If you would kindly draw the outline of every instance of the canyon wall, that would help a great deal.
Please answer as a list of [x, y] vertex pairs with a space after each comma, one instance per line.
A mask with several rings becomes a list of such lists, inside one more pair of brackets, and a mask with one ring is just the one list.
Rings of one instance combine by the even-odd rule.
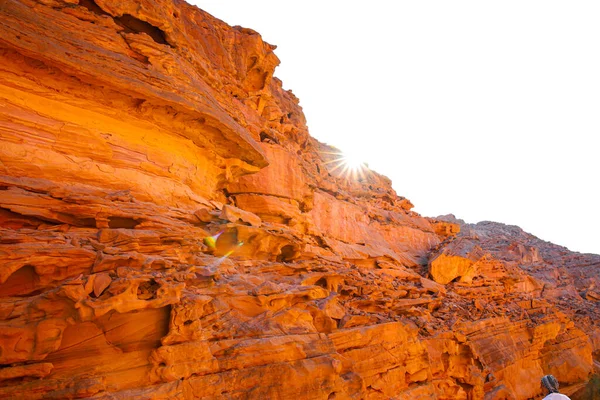
[[270, 46], [253, 30], [231, 26], [179, 0], [0, 0], [0, 399], [407, 399], [525, 399], [540, 396], [539, 378], [554, 373], [568, 393], [591, 391], [586, 385], [600, 367], [599, 256], [578, 254], [542, 241], [514, 227], [493, 223], [466, 224], [452, 217], [425, 218], [413, 212], [411, 202], [395, 193], [388, 178], [367, 169], [354, 175], [340, 164], [338, 151], [311, 138], [297, 98], [272, 75], [279, 61]]

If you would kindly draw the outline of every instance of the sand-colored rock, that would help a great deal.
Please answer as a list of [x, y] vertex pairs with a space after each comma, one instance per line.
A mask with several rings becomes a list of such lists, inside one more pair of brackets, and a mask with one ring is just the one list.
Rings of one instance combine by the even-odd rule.
[[600, 342], [598, 298], [600, 256], [578, 254], [540, 240], [515, 227], [492, 223], [468, 224], [449, 216], [426, 219], [412, 211], [413, 203], [395, 193], [389, 179], [367, 169], [353, 177], [336, 167], [337, 150], [310, 137], [298, 99], [273, 76], [278, 60], [271, 45], [250, 29], [231, 26], [179, 0], [6, 0], [0, 3], [0, 399], [223, 399], [525, 399], [540, 395], [538, 380], [545, 373], [555, 374], [568, 393], [593, 389]]

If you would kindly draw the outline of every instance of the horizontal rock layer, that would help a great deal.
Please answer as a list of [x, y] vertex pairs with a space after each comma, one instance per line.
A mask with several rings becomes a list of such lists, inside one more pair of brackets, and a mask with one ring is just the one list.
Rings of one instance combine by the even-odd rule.
[[590, 392], [600, 349], [598, 269], [600, 256], [578, 254], [542, 241], [514, 227], [491, 223], [468, 225], [450, 217], [427, 219], [411, 211], [412, 203], [394, 192], [388, 179], [368, 169], [353, 175], [344, 170], [338, 150], [310, 138], [299, 102], [273, 75], [279, 59], [255, 31], [225, 24], [183, 1], [3, 0], [0, 11], [0, 399], [104, 398], [109, 399], [246, 398], [347, 399], [526, 399], [540, 394], [539, 379], [546, 372], [556, 375], [569, 392]]

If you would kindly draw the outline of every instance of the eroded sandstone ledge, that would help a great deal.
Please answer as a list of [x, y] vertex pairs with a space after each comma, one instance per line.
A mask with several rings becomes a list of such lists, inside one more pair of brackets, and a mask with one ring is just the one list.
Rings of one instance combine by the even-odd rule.
[[600, 344], [598, 271], [600, 256], [578, 254], [542, 241], [514, 227], [491, 223], [468, 225], [449, 217], [430, 220], [411, 211], [412, 203], [395, 194], [388, 179], [370, 171], [358, 179], [346, 179], [332, 163], [334, 149], [311, 138], [296, 98], [272, 75], [279, 59], [256, 32], [224, 23], [181, 1], [1, 0], [0, 9], [0, 398], [189, 399], [193, 398], [302, 399], [525, 399], [539, 394], [538, 379], [545, 373], [555, 374], [570, 393], [583, 388], [598, 366]]

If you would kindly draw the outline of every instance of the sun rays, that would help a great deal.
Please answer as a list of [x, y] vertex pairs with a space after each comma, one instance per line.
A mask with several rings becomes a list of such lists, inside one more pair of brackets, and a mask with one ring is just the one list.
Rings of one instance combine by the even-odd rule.
[[335, 152], [321, 152], [326, 158], [325, 163], [328, 169], [331, 174], [346, 179], [359, 180], [357, 181], [365, 180], [370, 172], [368, 165], [364, 160], [364, 158], [357, 152], [346, 152], [339, 151]]

